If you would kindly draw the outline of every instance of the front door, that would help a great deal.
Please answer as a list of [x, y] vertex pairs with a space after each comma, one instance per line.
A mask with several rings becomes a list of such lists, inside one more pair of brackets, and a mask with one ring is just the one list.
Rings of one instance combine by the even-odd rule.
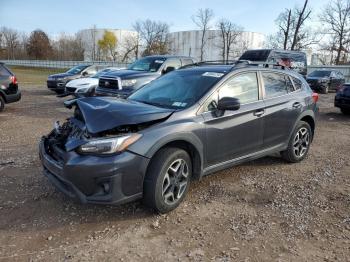
[[[262, 148], [263, 134], [263, 124], [264, 104], [263, 100], [259, 100], [259, 88], [256, 71], [233, 76], [223, 83], [219, 90], [206, 102], [203, 115], [206, 132], [206, 163], [209, 166], [247, 155], [257, 151]], [[233, 111], [227, 110], [223, 112], [216, 109], [217, 100], [224, 97], [234, 97], [239, 99], [241, 104], [240, 109]]]

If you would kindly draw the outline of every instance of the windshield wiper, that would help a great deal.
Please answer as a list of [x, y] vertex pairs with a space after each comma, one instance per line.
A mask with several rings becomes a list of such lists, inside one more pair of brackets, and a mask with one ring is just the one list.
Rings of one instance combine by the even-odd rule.
[[158, 107], [167, 108], [169, 107], [167, 107], [163, 104], [158, 103], [154, 102], [146, 101], [138, 100], [134, 100], [134, 101], [150, 105]]

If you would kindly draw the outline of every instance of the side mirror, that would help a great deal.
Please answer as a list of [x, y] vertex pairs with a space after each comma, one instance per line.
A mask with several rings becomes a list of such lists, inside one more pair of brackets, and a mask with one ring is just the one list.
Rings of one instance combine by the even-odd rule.
[[89, 72], [85, 71], [82, 73], [82, 77], [83, 75], [84, 77], [88, 75], [88, 73]]
[[169, 66], [167, 68], [163, 69], [162, 74], [165, 74], [175, 70], [175, 67]]
[[227, 110], [234, 111], [239, 109], [240, 108], [240, 104], [239, 99], [230, 97], [222, 97], [218, 102], [217, 109], [223, 111]]

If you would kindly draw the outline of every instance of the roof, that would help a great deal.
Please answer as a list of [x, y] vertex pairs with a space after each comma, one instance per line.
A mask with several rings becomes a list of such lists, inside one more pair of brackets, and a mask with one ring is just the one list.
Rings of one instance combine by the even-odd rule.
[[142, 58], [150, 58], [148, 57], [153, 58], [186, 58], [193, 59], [193, 58], [188, 56], [172, 55], [149, 55], [151, 56], [146, 56]]
[[306, 53], [303, 51], [290, 50], [278, 49], [248, 49], [250, 50], [246, 50], [245, 52], [254, 51], [269, 51], [267, 52], [274, 51], [282, 52], [293, 53]]

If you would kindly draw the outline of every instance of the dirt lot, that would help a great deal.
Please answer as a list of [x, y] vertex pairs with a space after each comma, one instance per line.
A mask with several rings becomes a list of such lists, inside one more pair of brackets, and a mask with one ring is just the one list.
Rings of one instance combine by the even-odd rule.
[[26, 85], [22, 86], [23, 98], [21, 102], [7, 106], [6, 110], [0, 114], [0, 261], [35, 261], [150, 261], [210, 261], [350, 261], [350, 118], [343, 115], [332, 105], [334, 94], [321, 95], [320, 111], [315, 138], [307, 160], [297, 164], [288, 164], [278, 158], [268, 157], [220, 172], [192, 184], [191, 189], [184, 203], [175, 211], [166, 215], [156, 215], [138, 203], [114, 207], [81, 205], [66, 198], [52, 187], [44, 176], [38, 158], [37, 144], [42, 135], [48, 133], [56, 119], [62, 120], [71, 113], [62, 106], [62, 99], [57, 98], [43, 86]]

